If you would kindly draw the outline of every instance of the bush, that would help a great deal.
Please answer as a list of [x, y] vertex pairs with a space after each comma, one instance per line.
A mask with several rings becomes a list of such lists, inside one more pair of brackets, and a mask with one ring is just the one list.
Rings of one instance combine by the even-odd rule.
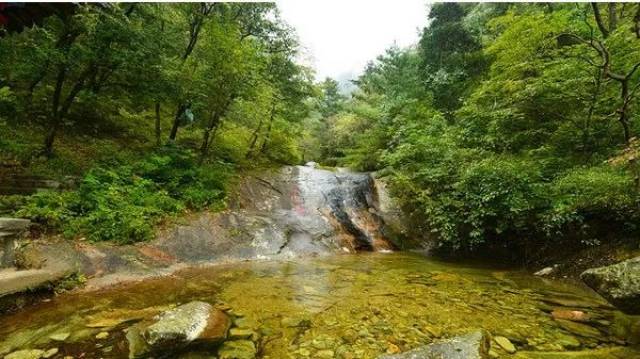
[[468, 234], [470, 243], [479, 243], [487, 236], [500, 235], [508, 231], [515, 232], [526, 231], [531, 224], [531, 220], [541, 209], [545, 202], [541, 196], [542, 180], [537, 164], [532, 161], [511, 158], [493, 157], [471, 164], [462, 174], [459, 180], [454, 186], [454, 195], [462, 204], [460, 217], [456, 219]]
[[640, 214], [637, 191], [634, 187], [633, 179], [628, 173], [608, 166], [599, 166], [590, 168], [577, 168], [558, 178], [550, 184], [549, 194], [551, 198], [551, 206], [548, 212], [542, 218], [544, 227], [548, 234], [553, 235], [560, 233], [569, 226], [581, 226], [583, 230], [593, 220], [610, 225], [620, 224], [628, 230], [635, 230]]
[[638, 232], [640, 220], [639, 196], [631, 175], [623, 170], [606, 165], [584, 168], [580, 167], [568, 170], [554, 179], [545, 177], [547, 162], [512, 156], [489, 155], [481, 160], [466, 149], [443, 145], [443, 141], [425, 138], [422, 146], [404, 144], [386, 157], [392, 167], [391, 189], [414, 217], [418, 216], [418, 222], [424, 223], [428, 231], [436, 234], [441, 246], [457, 249], [462, 248], [472, 249], [479, 246], [534, 239], [557, 240], [561, 237], [579, 239], [583, 242], [602, 237], [611, 228], [620, 236], [628, 236]]
[[33, 195], [16, 214], [62, 232], [67, 238], [82, 235], [93, 241], [112, 241], [120, 243], [132, 243], [152, 238], [155, 226], [167, 217], [181, 212], [188, 208], [199, 210], [209, 207], [218, 208], [224, 204], [225, 186], [231, 170], [227, 165], [219, 164], [199, 166], [196, 156], [189, 151], [168, 147], [160, 150], [134, 165], [122, 165], [111, 168], [96, 167], [85, 175], [77, 190], [66, 192], [43, 192]]
[[418, 235], [433, 233], [441, 246], [457, 249], [462, 248], [472, 249], [487, 244], [504, 244], [510, 241], [524, 241], [531, 239], [557, 240], [559, 237], [589, 239], [615, 225], [617, 234], [623, 236], [635, 232], [640, 214], [637, 192], [634, 188], [632, 176], [626, 171], [607, 165], [565, 170], [567, 161], [555, 160], [542, 151], [508, 156], [462, 147], [457, 137], [440, 134], [432, 129], [409, 131], [398, 146], [386, 150], [383, 158], [390, 171], [391, 190], [404, 206], [413, 221], [423, 226], [416, 231]]

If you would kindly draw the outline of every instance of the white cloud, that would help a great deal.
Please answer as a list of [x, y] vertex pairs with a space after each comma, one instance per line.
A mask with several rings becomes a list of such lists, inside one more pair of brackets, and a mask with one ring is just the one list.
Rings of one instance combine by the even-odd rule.
[[400, 46], [407, 46], [417, 42], [420, 30], [427, 22], [428, 8], [425, 0], [382, 1], [378, 0], [315, 0], [311, 1], [291, 0], [276, 0], [284, 20], [296, 29], [302, 45], [306, 52], [304, 56], [316, 70], [316, 77], [320, 80], [327, 76], [337, 78], [354, 77], [360, 74], [367, 62], [372, 60], [395, 42]]

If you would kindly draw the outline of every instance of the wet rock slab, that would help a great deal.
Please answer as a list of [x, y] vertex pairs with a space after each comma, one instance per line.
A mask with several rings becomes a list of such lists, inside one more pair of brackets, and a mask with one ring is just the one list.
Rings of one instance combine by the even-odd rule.
[[640, 256], [632, 259], [608, 266], [590, 269], [581, 274], [581, 279], [588, 285], [612, 303], [623, 311], [629, 314], [640, 314]]
[[483, 359], [488, 358], [488, 353], [490, 346], [490, 336], [485, 330], [478, 330], [473, 332], [463, 335], [444, 340], [400, 354], [386, 355], [381, 356], [377, 359], [440, 359], [444, 358], [451, 359]]

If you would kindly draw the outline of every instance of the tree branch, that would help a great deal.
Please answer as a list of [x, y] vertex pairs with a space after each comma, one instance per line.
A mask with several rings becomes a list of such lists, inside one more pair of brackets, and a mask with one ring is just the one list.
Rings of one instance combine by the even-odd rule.
[[609, 30], [606, 28], [602, 19], [598, 3], [594, 3], [592, 2], [591, 4], [594, 14], [595, 19], [598, 27], [604, 38], [607, 38], [609, 35]]

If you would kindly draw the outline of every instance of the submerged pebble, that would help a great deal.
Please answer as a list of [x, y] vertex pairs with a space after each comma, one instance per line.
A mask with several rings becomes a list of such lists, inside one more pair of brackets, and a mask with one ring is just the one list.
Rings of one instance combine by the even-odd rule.
[[56, 355], [59, 351], [59, 349], [57, 348], [52, 348], [46, 351], [42, 354], [42, 358], [46, 359], [51, 358]]
[[516, 352], [516, 348], [515, 347], [508, 338], [501, 336], [497, 336], [493, 338], [496, 343], [503, 349], [507, 352], [511, 354]]

